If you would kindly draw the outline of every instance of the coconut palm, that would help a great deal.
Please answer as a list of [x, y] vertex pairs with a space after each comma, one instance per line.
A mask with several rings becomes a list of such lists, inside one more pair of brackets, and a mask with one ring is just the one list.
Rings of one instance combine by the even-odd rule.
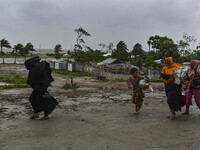
[[3, 51], [3, 47], [7, 48], [11, 48], [11, 46], [9, 42], [5, 39], [1, 39], [3, 40], [0, 40], [0, 43], [1, 53], [3, 57], [3, 64], [4, 62], [4, 55], [5, 55]]
[[137, 59], [137, 56], [141, 55], [143, 52], [144, 51], [141, 44], [140, 43], [136, 43], [138, 44], [135, 44], [131, 52], [131, 54], [135, 56], [135, 59]]
[[35, 47], [30, 43], [27, 43], [25, 47], [24, 46], [23, 51], [25, 58], [25, 62], [26, 60], [26, 56], [29, 52], [30, 51], [37, 51], [33, 48]]
[[14, 45], [13, 50], [14, 55], [15, 53], [15, 58], [14, 63], [16, 63], [16, 57], [19, 51], [22, 51], [24, 47], [23, 45], [19, 43], [20, 44]]
[[127, 50], [128, 50], [127, 46], [124, 41], [121, 41], [117, 44], [116, 49], [117, 50], [113, 50], [112, 55], [112, 56], [110, 57], [115, 58], [121, 61], [126, 61], [128, 58], [128, 54]]
[[54, 49], [55, 54], [55, 58], [58, 59], [60, 59], [60, 52], [62, 52], [62, 46], [59, 44], [57, 44]]
[[147, 42], [149, 49], [149, 53], [150, 51], [151, 41], [149, 39]]

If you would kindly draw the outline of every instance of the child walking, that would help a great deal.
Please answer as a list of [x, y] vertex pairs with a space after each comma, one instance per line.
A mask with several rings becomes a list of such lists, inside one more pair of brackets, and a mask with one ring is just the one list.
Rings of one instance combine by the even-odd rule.
[[[137, 114], [141, 107], [143, 103], [144, 93], [142, 91], [141, 87], [139, 86], [139, 82], [141, 79], [145, 79], [144, 78], [143, 76], [139, 76], [138, 73], [138, 68], [132, 68], [131, 71], [132, 77], [131, 75], [130, 80], [133, 84], [133, 90], [132, 97], [132, 101], [135, 105], [135, 110], [134, 114]], [[130, 89], [130, 86], [129, 87]]]

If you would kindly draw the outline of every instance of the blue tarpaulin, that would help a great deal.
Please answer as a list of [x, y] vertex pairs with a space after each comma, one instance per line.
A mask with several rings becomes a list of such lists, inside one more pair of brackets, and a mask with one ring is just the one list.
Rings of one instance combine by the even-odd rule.
[[116, 63], [107, 65], [105, 65], [110, 67], [121, 66], [125, 66], [125, 64], [123, 63]]

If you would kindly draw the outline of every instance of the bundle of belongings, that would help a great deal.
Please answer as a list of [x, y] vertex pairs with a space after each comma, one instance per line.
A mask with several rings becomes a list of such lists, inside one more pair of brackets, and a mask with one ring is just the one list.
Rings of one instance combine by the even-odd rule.
[[[141, 89], [148, 89], [149, 88], [153, 93], [153, 89], [151, 85], [150, 86], [150, 82], [149, 79], [146, 75], [143, 80], [142, 78], [139, 82], [139, 85]], [[134, 86], [132, 82], [129, 80], [127, 83], [128, 86], [132, 88]]]
[[182, 84], [188, 82], [183, 78], [185, 77], [187, 72], [188, 72], [188, 68], [180, 67], [182, 68], [178, 67], [179, 68], [175, 69], [174, 74], [175, 74], [175, 78], [174, 83], [177, 84]]

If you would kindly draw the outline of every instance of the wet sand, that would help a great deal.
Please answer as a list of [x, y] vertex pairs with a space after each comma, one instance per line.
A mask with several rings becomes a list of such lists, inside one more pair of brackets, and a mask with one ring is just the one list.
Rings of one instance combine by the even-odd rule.
[[42, 121], [38, 120], [29, 120], [28, 118], [32, 110], [28, 99], [32, 90], [30, 88], [5, 90], [0, 91], [0, 150], [33, 150], [37, 149], [44, 150], [129, 150], [200, 150], [200, 122], [200, 112], [195, 104], [191, 108], [191, 114], [188, 116], [181, 115], [181, 112], [178, 112], [175, 120], [170, 120], [165, 117], [169, 115], [169, 109], [166, 100], [163, 83], [152, 83], [154, 90], [153, 94], [150, 90], [144, 90], [145, 94], [144, 103], [138, 115], [134, 115], [134, 106], [131, 102], [131, 90], [126, 89], [126, 83], [101, 82], [89, 77], [81, 78], [75, 78], [73, 81], [81, 86], [77, 91], [61, 89], [66, 81], [70, 83], [70, 79], [58, 74], [53, 74], [55, 81], [49, 89], [54, 96], [59, 101], [59, 105], [52, 113], [49, 120]]

